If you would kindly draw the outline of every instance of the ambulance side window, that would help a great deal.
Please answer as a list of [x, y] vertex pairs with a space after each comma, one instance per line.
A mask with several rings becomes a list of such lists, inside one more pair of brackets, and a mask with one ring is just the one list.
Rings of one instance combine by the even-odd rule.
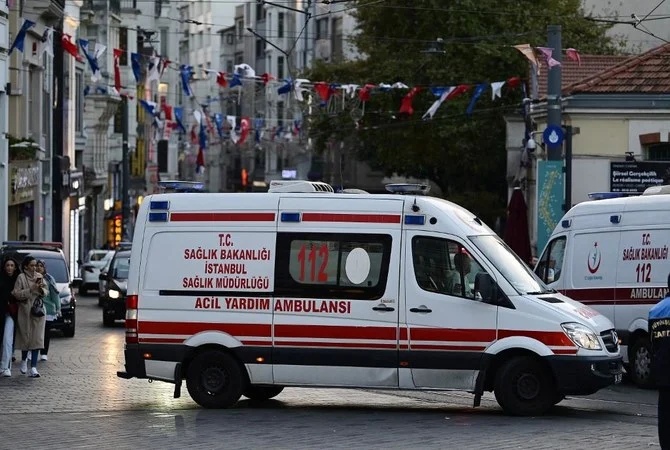
[[392, 239], [390, 235], [373, 234], [299, 233], [278, 233], [275, 281], [275, 295], [302, 298], [339, 298], [373, 300], [381, 298], [386, 290]]
[[426, 291], [449, 295], [474, 299], [474, 283], [476, 275], [485, 271], [463, 246], [454, 241], [438, 238], [423, 236], [415, 236], [412, 241], [412, 248], [413, 264], [416, 280], [420, 288]]
[[559, 280], [562, 272], [566, 242], [567, 242], [566, 237], [562, 236], [553, 240], [546, 249], [538, 263], [535, 273], [547, 284], [552, 283]]

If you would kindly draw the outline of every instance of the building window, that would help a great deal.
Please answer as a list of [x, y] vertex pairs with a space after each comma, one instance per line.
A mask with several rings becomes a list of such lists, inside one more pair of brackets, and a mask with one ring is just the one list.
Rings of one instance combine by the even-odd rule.
[[258, 2], [256, 5], [256, 20], [258, 21], [262, 20], [263, 16], [263, 4], [262, 2]]
[[277, 119], [278, 123], [277, 126], [279, 127], [283, 126], [284, 118], [284, 102], [282, 101], [278, 101], [277, 104]]
[[83, 92], [84, 88], [83, 83], [83, 74], [81, 71], [77, 71], [75, 75], [75, 128], [76, 132], [83, 132], [83, 120], [84, 98]]
[[[280, 233], [277, 238], [277, 251], [275, 281], [275, 292], [281, 296], [303, 298], [342, 298], [360, 300], [377, 300], [384, 295], [387, 283], [392, 239], [391, 235], [381, 234], [289, 233]], [[370, 268], [364, 280], [357, 277], [350, 279], [345, 269], [348, 258], [354, 252], [366, 255], [370, 262]]]
[[166, 28], [161, 28], [160, 33], [160, 46], [161, 56], [166, 57], [167, 57], [168, 53], [168, 29]]
[[226, 65], [226, 73], [231, 74], [233, 73], [234, 69], [234, 62], [231, 60], [227, 60]]
[[333, 27], [333, 32], [331, 36], [331, 53], [333, 61], [341, 61], [343, 58], [343, 42], [344, 38], [343, 33], [343, 18], [335, 18], [332, 23]]
[[114, 117], [114, 133], [123, 133], [123, 107], [121, 103], [117, 108]]
[[279, 12], [278, 17], [278, 37], [283, 39], [284, 35], [284, 13]]
[[119, 66], [128, 66], [128, 29], [124, 27], [119, 29], [119, 49], [123, 50], [119, 58]]
[[328, 18], [325, 18], [317, 20], [316, 25], [316, 31], [317, 37], [316, 35], [317, 40], [320, 39], [327, 39], [328, 37]]
[[284, 79], [284, 57], [282, 56], [278, 56], [277, 61], [277, 76], [280, 80]]
[[647, 159], [651, 161], [670, 161], [670, 143], [658, 143], [647, 146]]
[[240, 22], [239, 20], [237, 24], [238, 36], [238, 41], [241, 41], [243, 37], [243, 34], [244, 24], [242, 20]]
[[234, 34], [230, 33], [229, 32], [226, 36], [226, 43], [229, 45], [233, 45], [234, 41]]
[[[236, 65], [243, 64], [244, 62], [244, 56], [243, 52], [240, 52], [235, 55], [235, 63]], [[232, 70], [231, 71], [232, 73]]]
[[257, 39], [256, 42], [256, 58], [261, 58], [263, 53], [264, 48], [263, 47], [263, 42], [261, 39]]

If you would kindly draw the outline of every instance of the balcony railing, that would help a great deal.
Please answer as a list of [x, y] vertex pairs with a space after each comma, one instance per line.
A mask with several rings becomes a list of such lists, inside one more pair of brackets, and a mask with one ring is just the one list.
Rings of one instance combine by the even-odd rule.
[[137, 0], [120, 0], [121, 5], [120, 5], [122, 10], [131, 9], [137, 9]]

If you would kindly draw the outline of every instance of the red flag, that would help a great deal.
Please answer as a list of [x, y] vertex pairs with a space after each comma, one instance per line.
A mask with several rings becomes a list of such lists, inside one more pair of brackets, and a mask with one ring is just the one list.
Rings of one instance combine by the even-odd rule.
[[366, 102], [370, 100], [371, 94], [371, 90], [376, 86], [372, 84], [366, 84], [359, 92], [358, 96], [359, 98], [362, 102]]
[[242, 145], [244, 143], [248, 136], [250, 131], [250, 119], [247, 117], [243, 117], [240, 122], [240, 135], [239, 137], [238, 144]]
[[166, 68], [170, 65], [171, 61], [168, 59], [162, 59], [162, 62], [160, 70], [160, 76], [162, 77], [163, 74]]
[[202, 148], [203, 147], [200, 147], [197, 156], [197, 160], [196, 162], [199, 167], [205, 167], [204, 152]]
[[581, 59], [580, 55], [576, 49], [572, 48], [568, 48], [566, 51], [566, 55], [569, 59], [578, 63], [578, 65], [581, 65]]
[[521, 78], [519, 77], [510, 77], [506, 82], [507, 85], [511, 88], [515, 88], [519, 86], [521, 81]]
[[119, 64], [119, 60], [124, 50], [115, 48], [113, 51], [114, 69], [114, 78], [116, 91], [120, 93], [121, 87], [121, 77]]
[[61, 43], [63, 50], [71, 55], [79, 61], [83, 61], [79, 54], [77, 45], [71, 41], [71, 36], [68, 34], [63, 34], [61, 38]]
[[172, 111], [173, 113], [173, 107], [169, 105], [165, 104], [163, 106], [163, 110], [165, 114], [165, 119], [169, 121], [173, 120]]
[[404, 96], [401, 103], [400, 113], [405, 113], [409, 115], [412, 115], [414, 111], [412, 104], [414, 96], [421, 91], [421, 87], [413, 87], [409, 92], [409, 93]]
[[463, 84], [458, 86], [454, 89], [447, 95], [446, 100], [450, 100], [459, 96], [463, 94], [468, 91], [471, 87], [472, 86]]
[[331, 87], [326, 83], [322, 82], [319, 82], [314, 84], [314, 88], [320, 96], [323, 102], [328, 102], [329, 99], [332, 93]]
[[275, 79], [271, 74], [267, 73], [263, 73], [261, 76], [261, 77], [265, 86], [266, 85], [270, 82], [268, 81]]
[[225, 72], [219, 72], [218, 71], [216, 80], [217, 84], [223, 88], [226, 88], [228, 85], [228, 83], [226, 79], [225, 78]]

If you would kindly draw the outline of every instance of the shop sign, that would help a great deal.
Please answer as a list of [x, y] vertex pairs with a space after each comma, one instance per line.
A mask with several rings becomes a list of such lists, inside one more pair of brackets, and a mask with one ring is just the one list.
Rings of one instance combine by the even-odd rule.
[[40, 170], [37, 163], [25, 162], [15, 162], [9, 164], [9, 205], [14, 205], [34, 201], [35, 197], [35, 188], [40, 185]]
[[610, 189], [612, 192], [631, 193], [642, 193], [646, 188], [663, 184], [664, 178], [670, 174], [670, 162], [638, 161], [632, 161], [630, 162], [611, 162], [610, 168]]

